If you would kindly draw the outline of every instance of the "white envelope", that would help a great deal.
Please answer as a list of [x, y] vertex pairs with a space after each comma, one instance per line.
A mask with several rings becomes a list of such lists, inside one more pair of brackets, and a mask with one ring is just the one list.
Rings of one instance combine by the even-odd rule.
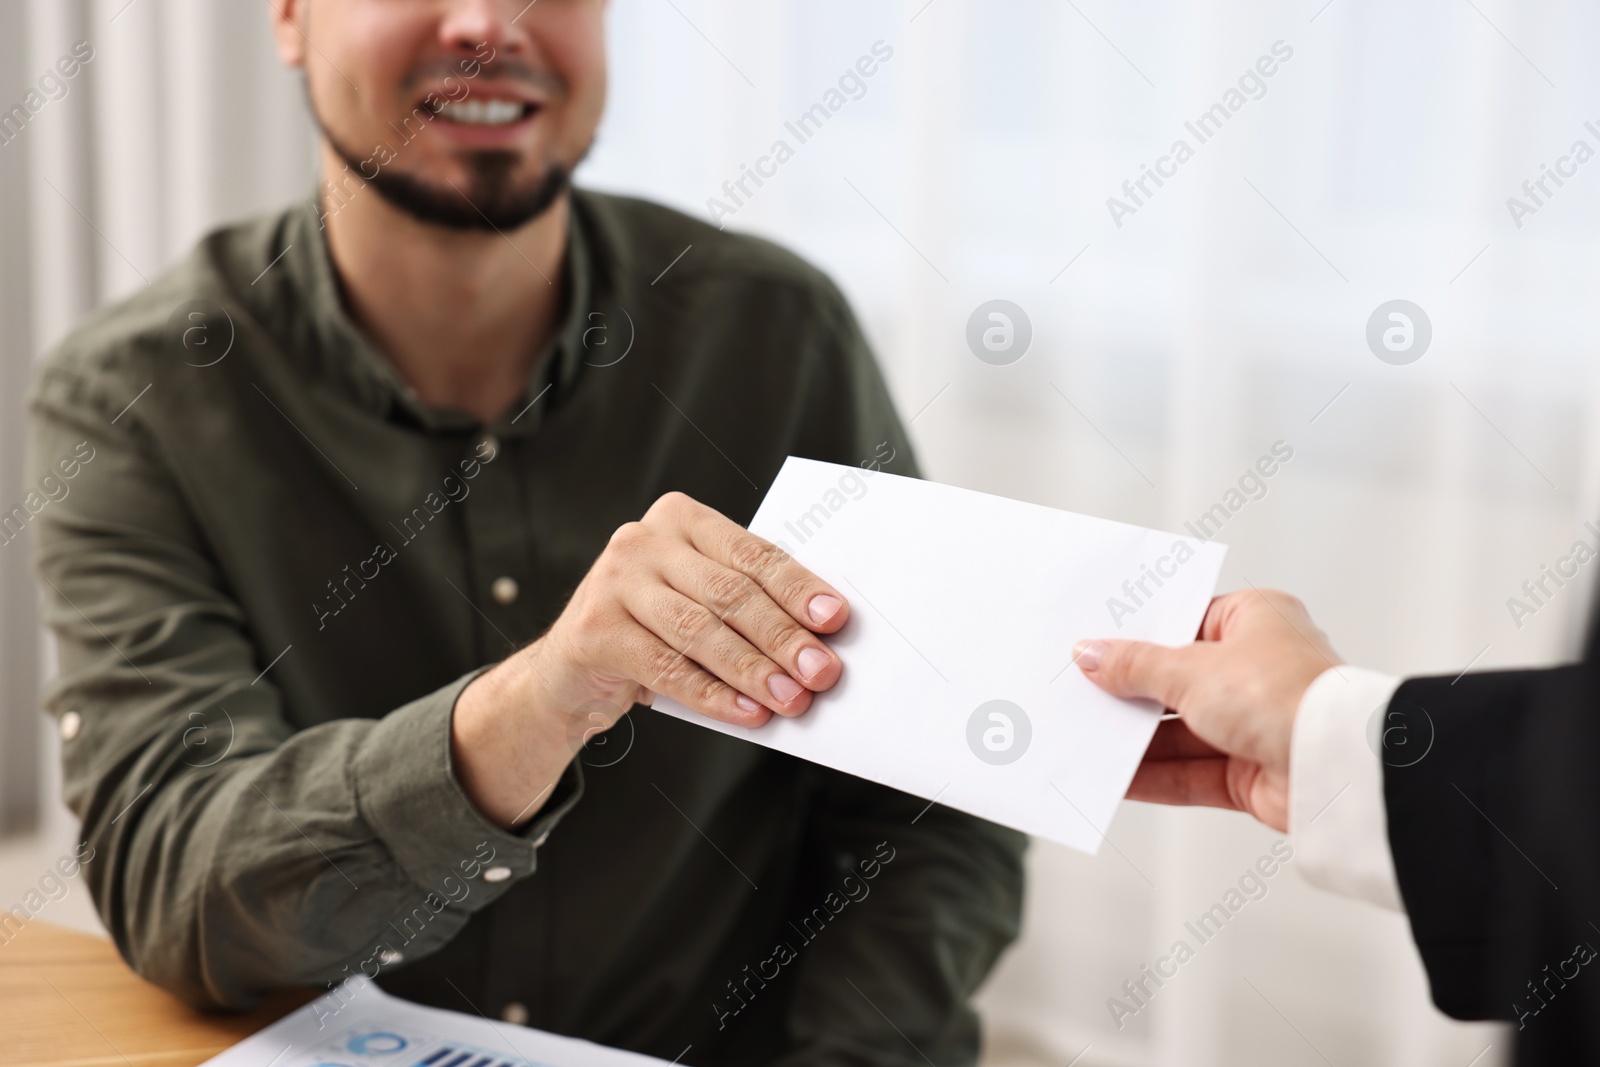
[[1071, 662], [1074, 643], [1090, 637], [1133, 638], [1176, 646], [1193, 640], [1215, 588], [1225, 551], [1223, 545], [881, 472], [789, 457], [751, 523], [751, 531], [781, 546], [850, 599], [851, 620], [827, 641], [843, 661], [843, 677], [798, 719], [776, 718], [754, 730], [718, 723], [663, 697], [652, 705], [661, 712], [1095, 854], [1152, 736], [1161, 710], [1152, 705], [1115, 699], [1095, 688]]

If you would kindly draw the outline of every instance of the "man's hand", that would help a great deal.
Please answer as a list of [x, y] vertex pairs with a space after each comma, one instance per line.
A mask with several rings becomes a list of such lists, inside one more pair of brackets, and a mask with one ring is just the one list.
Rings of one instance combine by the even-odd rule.
[[1314, 679], [1341, 661], [1298, 599], [1282, 592], [1251, 590], [1230, 593], [1212, 600], [1195, 644], [1175, 649], [1134, 641], [1085, 640], [1075, 648], [1076, 662], [1091, 681], [1116, 696], [1154, 700], [1182, 716], [1162, 723], [1128, 791], [1129, 799], [1177, 805], [1204, 805], [1244, 811], [1280, 831], [1287, 831], [1288, 777], [1292, 731], [1301, 698]]
[[590, 735], [610, 728], [634, 703], [649, 703], [659, 692], [700, 713], [728, 723], [756, 728], [776, 714], [795, 717], [808, 709], [813, 694], [835, 685], [843, 669], [839, 659], [815, 634], [836, 632], [849, 617], [845, 598], [776, 547], [680, 492], [659, 499], [640, 521], [624, 525], [616, 533], [546, 634], [467, 686], [456, 703], [451, 747], [456, 775], [476, 805], [501, 826], [512, 826], [534, 813], [576, 751]]

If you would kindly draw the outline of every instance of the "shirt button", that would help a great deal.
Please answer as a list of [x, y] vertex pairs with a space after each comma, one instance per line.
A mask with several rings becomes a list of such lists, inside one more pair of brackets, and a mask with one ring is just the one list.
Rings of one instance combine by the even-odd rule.
[[477, 446], [477, 457], [480, 461], [487, 462], [497, 458], [499, 449], [499, 441], [495, 435], [486, 433], [480, 437]]
[[59, 724], [59, 730], [61, 738], [68, 741], [73, 740], [78, 734], [81, 728], [81, 717], [77, 711], [67, 711], [61, 718]]
[[501, 882], [509, 878], [512, 872], [509, 867], [503, 866], [497, 866], [486, 869], [483, 873], [483, 879], [488, 882], [493, 883]]
[[392, 966], [401, 962], [404, 958], [403, 953], [392, 949], [386, 949], [379, 955], [380, 963], [385, 966]]
[[506, 1004], [502, 1009], [500, 1014], [503, 1021], [519, 1026], [527, 1024], [529, 1017], [528, 1009], [523, 1003], [514, 1001]]
[[491, 587], [492, 596], [500, 605], [510, 605], [517, 599], [520, 589], [518, 582], [510, 576], [500, 576], [493, 581]]

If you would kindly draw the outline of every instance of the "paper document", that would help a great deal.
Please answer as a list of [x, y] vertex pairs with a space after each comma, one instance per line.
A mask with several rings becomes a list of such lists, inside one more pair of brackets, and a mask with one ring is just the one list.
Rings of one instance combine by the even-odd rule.
[[779, 545], [849, 598], [852, 617], [840, 633], [825, 638], [845, 665], [841, 680], [798, 719], [776, 718], [755, 730], [717, 723], [662, 697], [653, 706], [662, 712], [1092, 853], [1096, 852], [1157, 724], [1160, 708], [1111, 698], [1092, 685], [1071, 662], [1073, 644], [1090, 637], [1133, 638], [1175, 646], [1193, 641], [1215, 587], [1226, 549], [1213, 543], [896, 475], [790, 457], [749, 525], [751, 531]]
[[362, 976], [345, 983], [206, 1062], [205, 1067], [489, 1067], [665, 1067], [666, 1061], [482, 1017], [423, 1006], [391, 996]]

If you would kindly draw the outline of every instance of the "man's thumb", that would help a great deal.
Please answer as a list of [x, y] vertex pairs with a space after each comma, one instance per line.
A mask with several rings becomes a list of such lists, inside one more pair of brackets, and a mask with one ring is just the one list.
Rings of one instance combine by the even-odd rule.
[[1074, 660], [1087, 678], [1106, 691], [1118, 697], [1154, 700], [1169, 708], [1176, 708], [1187, 685], [1187, 659], [1184, 648], [1173, 648], [1137, 641], [1092, 639], [1079, 642], [1074, 649]]

